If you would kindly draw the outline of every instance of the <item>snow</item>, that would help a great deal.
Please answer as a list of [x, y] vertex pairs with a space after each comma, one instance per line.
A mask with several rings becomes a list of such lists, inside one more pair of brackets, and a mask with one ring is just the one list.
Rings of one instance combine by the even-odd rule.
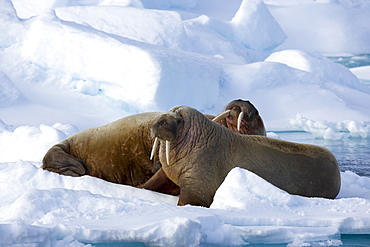
[[347, 120], [335, 123], [329, 122], [322, 120], [316, 121], [306, 118], [300, 114], [297, 114], [296, 117], [291, 119], [290, 123], [298, 128], [311, 133], [317, 138], [332, 140], [340, 140], [344, 138], [370, 138], [370, 121], [362, 122], [358, 122], [351, 120]]
[[9, 105], [11, 105], [21, 100], [21, 94], [17, 88], [14, 85], [5, 73], [1, 72], [0, 73], [0, 84], [2, 91], [1, 89], [0, 96], [0, 107], [5, 107]]
[[[91, 26], [92, 28], [111, 34], [113, 34], [149, 44], [175, 49], [186, 49], [188, 41], [181, 19], [178, 13], [169, 11], [147, 10], [128, 7], [124, 8], [117, 6], [80, 6], [76, 7], [68, 7], [56, 9], [56, 14], [61, 20], [74, 22], [79, 24]], [[146, 32], [149, 28], [151, 32]]]
[[289, 195], [252, 173], [240, 168], [233, 169], [217, 192], [210, 209], [189, 206], [181, 207], [176, 206], [177, 197], [163, 195], [123, 185], [112, 184], [92, 177], [75, 178], [62, 176], [39, 169], [36, 163], [21, 161], [14, 163], [2, 163], [0, 177], [3, 198], [0, 217], [2, 224], [1, 230], [2, 236], [12, 236], [0, 239], [2, 245], [24, 242], [55, 246], [62, 241], [73, 246], [81, 243], [128, 242], [143, 242], [149, 244], [158, 244], [166, 246], [196, 246], [202, 243], [226, 245], [240, 245], [248, 243], [330, 243], [340, 243], [340, 234], [369, 233], [370, 219], [370, 178], [362, 177], [350, 172], [342, 173], [342, 179], [348, 186], [342, 189], [338, 199], [332, 200], [316, 198], [307, 198]]
[[[240, 40], [240, 43], [249, 48], [255, 50], [262, 51], [267, 50], [271, 50], [280, 44], [284, 41], [286, 37], [282, 29], [268, 10], [266, 6], [262, 0], [251, 0], [247, 1], [243, 1], [239, 9], [231, 21], [232, 25], [236, 26], [237, 31], [234, 31], [234, 37], [238, 40]], [[254, 39], [250, 39], [251, 35]]]
[[166, 111], [175, 105], [188, 105], [210, 114], [218, 114], [229, 101], [240, 98], [250, 100], [259, 110], [271, 137], [280, 138], [273, 130], [304, 130], [321, 139], [338, 140], [370, 137], [370, 72], [368, 64], [349, 69], [328, 59], [326, 55], [344, 54], [348, 56], [369, 53], [370, 28], [369, 24], [370, 4], [365, 0], [231, 0], [152, 0], [57, 0], [49, 1], [1, 0], [0, 6], [0, 246], [84, 246], [90, 244], [127, 242], [166, 246], [198, 246], [204, 244], [226, 245], [267, 244], [285, 244], [289, 246], [337, 246], [342, 244], [341, 234], [370, 234], [370, 179], [348, 171], [342, 173], [342, 188], [336, 200], [293, 196], [282, 191], [250, 172], [237, 168], [231, 171], [219, 189], [210, 208], [188, 206], [178, 207], [176, 197], [111, 183], [87, 176], [76, 178], [62, 176], [40, 169], [42, 158], [50, 146], [83, 129], [108, 123], [130, 114], [149, 111]]
[[369, 53], [370, 49], [370, 44], [366, 41], [370, 34], [370, 28], [367, 24], [370, 11], [370, 5], [368, 1], [334, 0], [312, 0], [290, 1], [266, 0], [265, 3], [269, 6], [271, 12], [286, 34], [288, 38], [278, 49], [301, 49], [303, 46], [305, 50], [311, 52], [328, 53], [350, 53], [354, 54]]
[[369, 84], [370, 82], [370, 66], [360, 66], [362, 67], [358, 67], [351, 69], [351, 72], [356, 75], [359, 79], [360, 80], [364, 82], [362, 83], [366, 83]]

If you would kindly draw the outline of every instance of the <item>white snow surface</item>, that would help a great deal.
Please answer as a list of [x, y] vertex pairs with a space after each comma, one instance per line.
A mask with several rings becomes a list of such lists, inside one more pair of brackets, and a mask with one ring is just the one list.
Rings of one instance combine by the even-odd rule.
[[[166, 111], [176, 105], [188, 105], [210, 114], [218, 114], [229, 101], [240, 98], [250, 100], [258, 109], [269, 131], [299, 129], [311, 132], [315, 137], [334, 140], [370, 137], [370, 66], [349, 69], [333, 62], [324, 56], [330, 54], [370, 54], [370, 3], [365, 0], [111, 0], [0, 0], [0, 246], [83, 246], [96, 243], [138, 242], [156, 246], [196, 246], [207, 244], [234, 246], [252, 243], [283, 244], [290, 246], [341, 246], [341, 234], [370, 234], [370, 179], [350, 172], [342, 172], [342, 189], [335, 200], [294, 196], [280, 190], [249, 171], [237, 168], [231, 171], [219, 189], [210, 208], [188, 206], [178, 207], [176, 197], [111, 183], [87, 176], [76, 178], [62, 176], [40, 169], [42, 158], [50, 146], [83, 129], [104, 124], [128, 115], [148, 111]], [[273, 132], [268, 135], [278, 138]]]

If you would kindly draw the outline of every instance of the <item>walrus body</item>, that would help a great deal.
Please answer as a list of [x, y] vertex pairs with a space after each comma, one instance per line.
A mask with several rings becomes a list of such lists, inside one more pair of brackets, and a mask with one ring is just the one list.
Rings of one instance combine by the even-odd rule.
[[[161, 165], [156, 154], [154, 161], [150, 160], [151, 149], [153, 145], [153, 138], [150, 137], [150, 128], [155, 122], [155, 120], [164, 112], [153, 112], [151, 113], [144, 113], [128, 116], [103, 126], [84, 130], [70, 137], [51, 147], [44, 156], [42, 168], [46, 170], [64, 175], [77, 177], [79, 176], [88, 175], [102, 179], [111, 182], [134, 186], [172, 195], [179, 195], [180, 191], [179, 187], [170, 180], [161, 169]], [[154, 182], [145, 183], [156, 173]]]
[[[50, 148], [43, 159], [43, 169], [58, 173], [63, 175], [76, 176], [88, 175], [100, 178], [111, 182], [135, 186], [137, 186], [144, 183], [155, 174], [160, 167], [159, 162], [154, 162], [149, 159], [153, 141], [150, 137], [150, 128], [154, 123], [156, 118], [163, 113], [153, 112], [133, 115], [123, 118], [109, 124], [99, 127], [84, 130], [66, 139]], [[157, 188], [158, 192], [170, 194], [179, 194], [179, 188], [166, 178], [164, 182], [156, 181], [158, 183], [167, 185]]]
[[243, 135], [237, 134], [209, 120], [196, 110], [192, 108], [182, 106], [172, 108], [169, 112], [162, 115], [152, 127], [152, 135], [160, 140], [159, 156], [163, 171], [168, 177], [180, 187], [179, 205], [191, 204], [209, 207], [213, 200], [214, 194], [232, 168], [237, 167], [245, 168], [291, 194], [312, 197], [335, 198], [340, 191], [340, 171], [336, 160], [332, 153], [325, 148], [312, 145], [299, 144], [270, 138], [262, 136]]
[[[164, 113], [153, 112], [151, 113], [143, 113], [129, 116], [103, 126], [84, 130], [66, 139], [50, 148], [44, 157], [42, 168], [54, 172], [64, 175], [73, 176], [79, 176], [88, 175], [96, 177], [112, 182], [134, 186], [172, 195], [178, 195], [180, 190], [178, 186], [171, 181], [162, 170], [156, 154], [153, 161], [149, 160], [154, 139], [150, 135], [150, 129], [158, 117]], [[251, 115], [245, 111], [247, 105], [251, 105], [249, 101], [238, 100], [231, 105], [228, 110], [238, 108], [238, 112], [244, 111], [246, 112], [240, 124], [241, 128], [240, 133], [246, 133], [255, 126], [250, 125], [250, 120], [245, 121]], [[227, 128], [226, 123], [236, 123], [238, 116], [230, 115], [220, 119]], [[208, 119], [212, 119], [215, 117], [207, 114]], [[254, 113], [253, 107], [247, 108]], [[149, 180], [153, 175], [155, 175], [153, 179]]]

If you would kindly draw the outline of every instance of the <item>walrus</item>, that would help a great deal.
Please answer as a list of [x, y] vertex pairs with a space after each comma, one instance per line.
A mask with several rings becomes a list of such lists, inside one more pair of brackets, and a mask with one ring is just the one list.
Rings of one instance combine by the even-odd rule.
[[254, 173], [283, 190], [291, 194], [309, 197], [335, 198], [339, 192], [341, 183], [339, 167], [337, 161], [331, 152], [323, 147], [305, 144], [301, 144], [255, 135], [244, 135], [238, 134], [216, 123], [211, 121], [198, 111], [192, 108], [184, 106], [178, 106], [173, 108], [168, 112], [161, 115], [151, 129], [151, 135], [159, 140], [159, 157], [164, 173], [176, 184], [180, 187], [178, 206], [188, 204], [207, 207], [211, 205], [215, 193], [231, 169], [235, 167], [244, 168]]
[[[206, 117], [219, 124], [237, 133], [251, 135], [261, 135], [266, 136], [266, 130], [262, 119], [258, 111], [250, 101], [246, 101], [239, 99], [230, 102], [225, 108], [225, 111], [215, 116], [207, 114], [204, 114]], [[155, 191], [159, 191], [160, 188], [168, 187], [172, 183], [168, 181], [165, 173], [160, 169], [155, 175], [144, 184], [137, 187], [143, 188]], [[151, 158], [152, 159], [155, 149], [153, 147]]]
[[213, 121], [217, 122], [221, 125], [226, 127], [231, 130], [237, 133], [252, 135], [259, 135], [266, 136], [266, 132], [264, 124], [262, 119], [258, 111], [255, 107], [250, 101], [246, 101], [239, 99], [231, 102], [225, 107], [225, 111], [213, 118], [212, 117]]
[[[103, 179], [110, 182], [134, 186], [172, 195], [179, 195], [179, 187], [172, 182], [160, 168], [161, 166], [156, 154], [151, 154], [151, 148], [153, 145], [153, 139], [150, 135], [150, 129], [157, 119], [164, 112], [153, 112], [151, 113], [143, 113], [129, 116], [103, 126], [84, 130], [70, 137], [51, 147], [44, 156], [42, 168], [46, 170], [64, 175], [73, 176], [79, 176], [88, 175]], [[218, 121], [222, 121], [226, 116], [228, 121], [235, 122], [238, 120], [224, 113], [222, 117], [218, 116]], [[248, 129], [248, 121], [240, 120], [241, 133]], [[240, 100], [232, 105], [241, 109], [244, 109], [245, 101]], [[154, 175], [156, 175], [154, 182], [145, 183]], [[207, 115], [207, 117], [213, 119], [213, 115]], [[153, 162], [148, 158], [152, 156]], [[245, 114], [245, 119], [248, 115], [249, 114]]]
[[[71, 136], [50, 148], [44, 156], [42, 168], [46, 170], [64, 175], [73, 176], [79, 176], [88, 175], [103, 179], [110, 182], [128, 185], [137, 186], [146, 182], [160, 167], [159, 162], [149, 160], [151, 149], [154, 141], [150, 137], [150, 128], [158, 116], [162, 114], [161, 112], [150, 112], [137, 114], [125, 117], [111, 123], [98, 127], [87, 129], [79, 132]], [[178, 191], [173, 192], [171, 187], [162, 187], [160, 192], [170, 194], [178, 194]]]

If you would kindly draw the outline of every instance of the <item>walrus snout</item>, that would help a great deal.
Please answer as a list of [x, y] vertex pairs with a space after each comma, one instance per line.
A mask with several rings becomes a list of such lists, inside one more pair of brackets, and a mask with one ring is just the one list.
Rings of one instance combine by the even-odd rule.
[[249, 110], [249, 107], [242, 106], [241, 104], [249, 103], [251, 105], [249, 101], [243, 102], [245, 101], [240, 100], [236, 100], [232, 102], [227, 106], [225, 111], [217, 116], [212, 120], [216, 122], [225, 119], [229, 122], [234, 125], [236, 122], [237, 128], [237, 130], [240, 131], [240, 128], [243, 121], [245, 117], [248, 118], [253, 118], [254, 116], [254, 112]]
[[152, 159], [157, 148], [158, 143], [158, 139], [165, 141], [166, 145], [166, 161], [169, 166], [170, 162], [169, 161], [170, 143], [176, 140], [178, 133], [179, 127], [182, 125], [183, 121], [182, 117], [176, 114], [172, 113], [173, 114], [165, 114], [161, 115], [159, 119], [151, 128], [151, 133], [152, 137], [155, 137], [155, 139], [151, 154], [150, 159]]
[[237, 119], [239, 117], [240, 113], [244, 113], [240, 106], [236, 106], [232, 108], [230, 112], [229, 117], [234, 118], [232, 119]]
[[166, 114], [162, 114], [159, 119], [151, 128], [151, 135], [160, 139], [172, 142], [173, 141], [177, 138], [178, 129], [182, 123], [182, 118], [176, 117], [172, 115]]
[[236, 119], [240, 117], [240, 114], [243, 114], [243, 117], [245, 120], [250, 119], [250, 120], [254, 119], [257, 114], [258, 116], [258, 111], [250, 101], [236, 100], [234, 101], [232, 101], [226, 108], [226, 109], [231, 110], [230, 115], [233, 119]]
[[[264, 126], [262, 121], [259, 115], [258, 111], [250, 101], [246, 101], [239, 99], [231, 102], [226, 106], [225, 111], [216, 116], [212, 121], [219, 122], [220, 120], [220, 124], [232, 129], [236, 127], [237, 132], [245, 134], [256, 134], [265, 135]], [[256, 125], [260, 127], [255, 133]]]

